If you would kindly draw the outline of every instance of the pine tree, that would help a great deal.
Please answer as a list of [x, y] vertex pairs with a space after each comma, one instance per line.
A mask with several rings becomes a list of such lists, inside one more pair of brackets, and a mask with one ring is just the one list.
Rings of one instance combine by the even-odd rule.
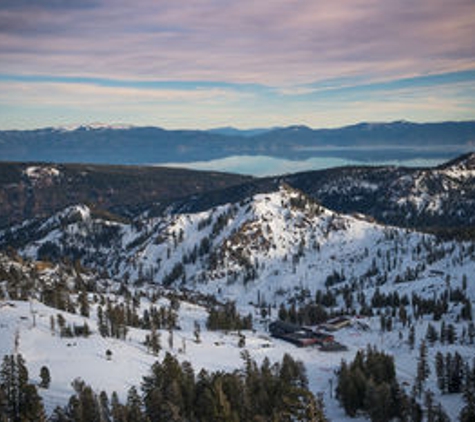
[[62, 338], [64, 335], [66, 325], [66, 321], [63, 315], [61, 314], [57, 314], [57, 321], [59, 329], [60, 335]]
[[4, 390], [3, 385], [0, 384], [0, 420], [1, 422], [5, 422], [7, 421], [7, 417], [8, 403], [6, 394]]
[[457, 351], [453, 356], [449, 353], [447, 354], [446, 359], [447, 388], [449, 393], [458, 393], [461, 391], [463, 382], [463, 371], [464, 367], [463, 360], [461, 356]]
[[161, 349], [160, 338], [160, 333], [158, 333], [156, 329], [154, 324], [152, 324], [150, 333], [147, 337], [147, 338], [146, 342], [149, 349], [154, 355], [158, 355]]
[[238, 333], [239, 340], [238, 341], [238, 347], [241, 348], [245, 347], [246, 343], [246, 336], [244, 334], [240, 333]]
[[427, 422], [435, 422], [435, 417], [434, 398], [434, 394], [430, 391], [425, 392], [424, 402], [426, 410], [426, 414]]
[[408, 343], [412, 351], [414, 349], [415, 341], [415, 326], [413, 325], [411, 325], [408, 336]]
[[90, 386], [85, 384], [81, 379], [75, 379], [72, 384], [77, 395], [71, 397], [69, 405], [70, 411], [74, 421], [101, 422], [101, 411], [98, 398]]
[[405, 410], [405, 420], [412, 422], [422, 422], [423, 418], [423, 412], [421, 406], [414, 395], [414, 394], [408, 399], [408, 405]]
[[393, 415], [391, 414], [392, 408], [392, 397], [390, 387], [387, 383], [381, 383], [376, 385], [370, 380], [367, 385], [365, 397], [365, 407], [372, 422], [385, 422], [391, 419]]
[[122, 405], [119, 401], [117, 393], [115, 391], [112, 393], [110, 406], [111, 408], [111, 414], [113, 422], [128, 422], [127, 417], [127, 412], [125, 406]]
[[466, 374], [463, 388], [463, 392], [464, 406], [461, 410], [459, 416], [460, 422], [471, 422], [475, 421], [475, 363], [472, 372], [467, 364], [466, 366], [465, 373]]
[[20, 420], [23, 422], [46, 422], [47, 420], [46, 414], [43, 405], [41, 397], [39, 395], [35, 386], [31, 384], [27, 384], [22, 391], [22, 395], [20, 407]]
[[[71, 418], [68, 415], [65, 409], [59, 406], [57, 406], [53, 411], [49, 419], [49, 422], [71, 422]], [[105, 421], [108, 422], [110, 421]]]
[[51, 334], [54, 335], [55, 335], [55, 319], [53, 315], [51, 315], [50, 318], [50, 326]]
[[452, 324], [448, 324], [447, 327], [446, 335], [446, 339], [449, 344], [454, 344], [457, 339], [457, 332], [455, 326]]
[[435, 358], [435, 366], [437, 379], [437, 383], [438, 387], [442, 393], [446, 393], [446, 385], [445, 364], [443, 354], [439, 351], [438, 351]]
[[461, 318], [467, 320], [472, 321], [473, 317], [472, 312], [472, 307], [471, 300], [468, 298], [466, 298], [463, 303], [463, 306], [461, 310]]
[[81, 315], [85, 317], [89, 317], [90, 309], [87, 291], [83, 290], [79, 293], [78, 297], [78, 301], [80, 312]]
[[437, 331], [433, 325], [429, 323], [427, 329], [426, 336], [426, 340], [430, 343], [428, 344], [434, 345], [434, 344], [438, 339], [438, 335]]
[[336, 391], [337, 393], [337, 397], [342, 404], [345, 411], [349, 416], [354, 417], [361, 404], [358, 398], [357, 383], [355, 383], [355, 379], [348, 367], [347, 363], [343, 361], [340, 366], [338, 379], [338, 383]]
[[420, 395], [422, 392], [422, 388], [424, 384], [430, 373], [430, 368], [427, 361], [427, 347], [425, 341], [422, 341], [420, 346], [419, 353], [419, 357], [417, 367], [417, 373], [415, 383], [416, 381], [416, 389]]
[[475, 324], [472, 322], [471, 321], [468, 325], [468, 330], [467, 330], [469, 341], [470, 344], [474, 344], [475, 338]]
[[41, 422], [46, 421], [44, 409], [41, 399], [34, 385], [28, 383], [28, 372], [23, 358], [20, 353], [15, 355], [7, 355], [4, 357], [0, 371], [0, 382], [4, 403], [3, 407], [5, 408], [4, 413], [8, 420], [26, 422]]
[[200, 323], [199, 322], [195, 320], [194, 323], [194, 331], [195, 343], [199, 344], [201, 341], [200, 335], [201, 331]]
[[143, 420], [142, 411], [142, 402], [140, 397], [135, 387], [131, 387], [128, 392], [127, 399], [127, 405], [126, 403], [127, 411], [127, 422], [140, 422]]
[[41, 380], [39, 385], [42, 388], [48, 389], [51, 381], [50, 371], [49, 370], [46, 366], [42, 366], [40, 370], [40, 376]]
[[110, 331], [103, 310], [102, 306], [98, 306], [97, 311], [97, 320], [98, 330], [101, 336], [103, 337], [107, 337], [110, 335]]
[[101, 422], [112, 422], [112, 416], [109, 403], [109, 399], [107, 394], [105, 391], [101, 391], [99, 395], [99, 405], [101, 418]]
[[442, 344], [446, 344], [445, 343], [447, 340], [447, 330], [446, 326], [445, 321], [443, 321], [441, 322], [440, 333], [440, 340]]

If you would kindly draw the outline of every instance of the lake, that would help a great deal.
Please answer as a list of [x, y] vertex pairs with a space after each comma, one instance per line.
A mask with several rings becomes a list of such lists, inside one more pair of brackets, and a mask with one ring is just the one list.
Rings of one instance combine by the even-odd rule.
[[392, 165], [412, 167], [429, 167], [438, 165], [453, 157], [447, 157], [445, 153], [443, 157], [387, 159], [375, 160], [360, 160], [341, 157], [334, 157], [330, 156], [324, 157], [320, 156], [316, 157], [315, 156], [304, 159], [293, 160], [262, 155], [251, 156], [245, 155], [239, 155], [207, 161], [188, 162], [180, 163], [161, 163], [160, 166], [164, 166], [202, 170], [216, 171], [250, 175], [258, 177], [278, 175], [314, 170], [318, 170], [341, 166], [358, 165]]

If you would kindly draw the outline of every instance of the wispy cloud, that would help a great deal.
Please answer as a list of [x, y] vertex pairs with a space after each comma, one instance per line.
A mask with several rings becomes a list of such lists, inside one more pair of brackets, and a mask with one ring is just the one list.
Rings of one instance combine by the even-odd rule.
[[[324, 91], [402, 82], [414, 78], [475, 71], [475, 3], [471, 0], [420, 0], [416, 2], [371, 0], [277, 0], [257, 2], [253, 0], [189, 0], [185, 2], [166, 0], [90, 0], [75, 2], [56, 0], [5, 0], [0, 3], [0, 52], [1, 72], [7, 76], [24, 76], [23, 84], [53, 83], [86, 85], [85, 90], [103, 88], [152, 90], [152, 95], [165, 97], [170, 94], [157, 91], [176, 90], [174, 98], [190, 97], [192, 89], [213, 92], [220, 98], [223, 90], [229, 95], [237, 91], [261, 97], [249, 106], [271, 98], [274, 92], [291, 98]], [[147, 94], [139, 92], [138, 98], [145, 98]], [[473, 74], [467, 73], [473, 83]]]

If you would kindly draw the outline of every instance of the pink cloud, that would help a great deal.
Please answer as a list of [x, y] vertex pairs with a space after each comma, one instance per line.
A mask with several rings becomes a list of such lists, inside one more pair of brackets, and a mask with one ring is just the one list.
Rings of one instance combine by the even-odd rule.
[[55, 75], [76, 75], [133, 79], [182, 80], [216, 80], [236, 83], [250, 82], [275, 86], [299, 85], [337, 77], [365, 76], [372, 77], [397, 77], [474, 68], [475, 44], [475, 5], [472, 0], [422, 0], [417, 2], [370, 0], [334, 0], [330, 2], [311, 0], [278, 0], [259, 2], [252, 0], [192, 0], [185, 2], [141, 0], [105, 0], [82, 7], [61, 7], [63, 2], [49, 0], [43, 8], [24, 1], [22, 6], [0, 6], [0, 57], [3, 73], [35, 73]]

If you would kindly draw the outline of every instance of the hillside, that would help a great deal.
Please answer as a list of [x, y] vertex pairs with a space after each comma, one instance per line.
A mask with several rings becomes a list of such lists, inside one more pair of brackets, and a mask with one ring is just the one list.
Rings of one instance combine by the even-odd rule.
[[438, 167], [428, 168], [413, 168], [389, 166], [375, 167], [368, 166], [336, 168], [261, 179], [215, 172], [201, 172], [155, 167], [107, 166], [68, 164], [54, 164], [0, 163], [0, 228], [5, 228], [34, 217], [45, 218], [67, 206], [82, 203], [88, 204], [95, 213], [110, 212], [119, 218], [132, 218], [145, 210], [151, 215], [160, 215], [169, 206], [177, 212], [198, 212], [231, 202], [239, 202], [255, 194], [275, 191], [282, 182], [295, 187], [330, 209], [349, 214], [357, 213], [365, 215], [382, 223], [438, 233], [451, 237], [473, 238], [474, 233], [475, 215], [473, 209], [475, 202], [475, 180], [474, 153], [468, 153]]
[[[382, 284], [391, 285], [399, 291], [426, 288], [436, 289], [445, 280], [445, 276], [460, 277], [475, 272], [472, 254], [474, 246], [442, 241], [433, 236], [376, 224], [361, 217], [352, 217], [328, 210], [292, 188], [283, 186], [278, 191], [266, 194], [259, 194], [238, 203], [228, 204], [197, 213], [174, 213], [152, 218], [146, 212], [130, 222], [120, 222], [96, 215], [85, 205], [70, 207], [40, 223], [23, 224], [0, 233], [3, 247], [17, 243], [21, 254], [32, 259], [46, 259], [55, 261], [67, 257], [72, 262], [79, 260], [88, 267], [107, 272], [111, 277], [136, 282], [155, 282], [166, 286], [185, 287], [213, 295], [218, 298], [236, 300], [243, 305], [260, 300], [276, 306], [305, 291], [314, 296], [317, 288], [343, 282], [350, 285], [359, 284], [366, 289]], [[407, 282], [415, 279], [426, 282], [416, 284]]]
[[0, 163], [0, 229], [33, 218], [44, 218], [70, 205], [86, 203], [100, 212], [109, 211], [125, 217], [145, 204], [161, 203], [163, 207], [173, 200], [242, 183], [251, 179], [243, 176], [213, 172], [205, 172], [157, 167], [109, 166], [74, 164], [54, 164]]
[[475, 206], [475, 153], [469, 153], [438, 167], [432, 168], [409, 168], [389, 166], [383, 167], [352, 167], [336, 168], [322, 171], [308, 172], [287, 176], [283, 178], [289, 184], [303, 191], [327, 207], [345, 213], [359, 213], [370, 216], [380, 222], [398, 226], [437, 230], [443, 228], [459, 229], [462, 235], [464, 230], [471, 230], [472, 235], [475, 222], [475, 214], [473, 210]]
[[223, 189], [198, 195], [178, 201], [175, 205], [178, 209], [193, 212], [203, 211], [215, 206], [231, 202], [238, 202], [258, 193], [272, 192], [283, 182], [301, 191], [322, 205], [330, 209], [347, 214], [361, 214], [381, 223], [430, 232], [451, 238], [455, 237], [473, 239], [475, 235], [475, 215], [473, 211], [475, 204], [475, 153], [467, 153], [440, 166], [419, 168], [391, 166], [349, 166], [291, 174], [278, 177], [261, 178]]
[[[24, 239], [18, 256], [0, 256], [2, 306], [1, 353], [11, 353], [15, 348], [24, 355], [34, 382], [39, 383], [38, 373], [42, 365], [49, 365], [52, 376], [51, 388], [40, 392], [50, 413], [56, 405], [64, 405], [73, 391], [70, 383], [78, 376], [98, 390], [117, 391], [122, 401], [126, 401], [129, 388], [140, 383], [157, 356], [144, 342], [153, 330], [132, 314], [144, 315], [151, 306], [164, 307], [164, 319], [157, 320], [161, 340], [160, 359], [169, 351], [181, 361], [189, 360], [196, 369], [232, 371], [242, 365], [241, 352], [245, 350], [260, 363], [267, 357], [273, 363], [280, 361], [288, 351], [305, 365], [311, 391], [322, 395], [330, 420], [349, 420], [334, 395], [341, 358], [350, 361], [358, 351], [372, 344], [394, 356], [397, 375], [406, 394], [412, 395], [412, 387], [416, 385], [420, 348], [423, 340], [431, 345], [427, 355], [430, 373], [422, 386], [454, 421], [464, 405], [460, 390], [450, 395], [440, 386], [436, 360], [438, 354], [456, 353], [469, 365], [472, 357], [475, 332], [473, 324], [475, 249], [474, 242], [442, 241], [435, 236], [378, 224], [363, 218], [345, 215], [327, 209], [291, 187], [283, 185], [277, 191], [254, 195], [240, 202], [226, 204], [197, 213], [172, 213], [156, 217], [145, 212], [130, 223], [96, 215], [85, 205], [71, 206], [38, 224], [24, 224], [10, 229], [9, 235]], [[325, 352], [316, 347], [302, 348], [269, 336], [267, 324], [275, 318], [313, 326], [341, 314], [349, 316], [352, 325], [334, 333], [335, 339], [347, 347], [347, 351]], [[225, 301], [234, 301], [240, 316], [252, 314], [253, 330], [211, 329], [210, 318]], [[61, 335], [59, 326], [50, 324], [61, 313], [68, 327], [88, 325], [91, 331], [88, 337]], [[109, 307], [106, 327], [101, 323], [99, 307]], [[0, 235], [5, 247], [9, 245], [4, 231]], [[424, 406], [424, 394], [413, 398]], [[196, 341], [197, 323], [200, 327], [200, 342]], [[113, 353], [109, 361], [105, 353], [108, 349]]]

